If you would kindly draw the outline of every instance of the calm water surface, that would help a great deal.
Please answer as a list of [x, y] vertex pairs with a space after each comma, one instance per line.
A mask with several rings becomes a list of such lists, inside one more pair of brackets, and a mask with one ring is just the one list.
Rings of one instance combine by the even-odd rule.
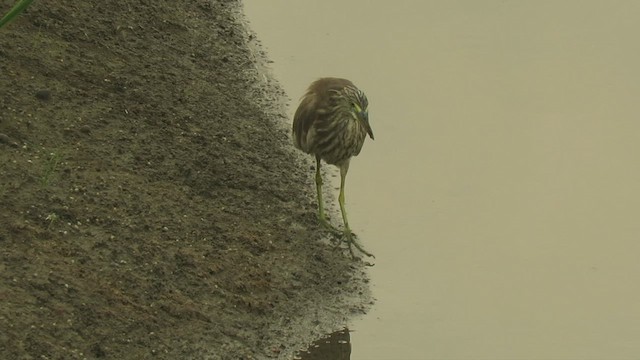
[[247, 0], [244, 5], [250, 22], [269, 54], [275, 75], [292, 99], [291, 115], [308, 83], [321, 76], [348, 77], [368, 94], [375, 141], [367, 141], [360, 156], [351, 162], [346, 194], [351, 226], [378, 261], [371, 271], [377, 304], [369, 315], [350, 324], [351, 359], [640, 359], [640, 40], [640, 2], [620, 1], [325, 1]]

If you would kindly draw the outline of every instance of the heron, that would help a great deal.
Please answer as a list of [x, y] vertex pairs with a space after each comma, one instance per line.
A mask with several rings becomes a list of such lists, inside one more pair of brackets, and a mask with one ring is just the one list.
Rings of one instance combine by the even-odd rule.
[[311, 84], [302, 98], [294, 116], [293, 125], [293, 140], [295, 147], [308, 154], [314, 155], [316, 160], [315, 178], [318, 204], [318, 218], [321, 225], [335, 233], [341, 233], [326, 218], [323, 201], [322, 190], [321, 161], [337, 166], [340, 171], [340, 190], [338, 199], [343, 221], [343, 227], [341, 239], [336, 246], [340, 245], [344, 240], [347, 244], [352, 258], [356, 258], [352, 249], [352, 245], [365, 255], [373, 257], [371, 253], [365, 251], [357, 241], [349, 226], [345, 204], [345, 181], [349, 166], [351, 157], [356, 156], [360, 153], [367, 135], [373, 140], [374, 136], [368, 117], [368, 101], [366, 95], [350, 81], [346, 79], [329, 77], [318, 79]]

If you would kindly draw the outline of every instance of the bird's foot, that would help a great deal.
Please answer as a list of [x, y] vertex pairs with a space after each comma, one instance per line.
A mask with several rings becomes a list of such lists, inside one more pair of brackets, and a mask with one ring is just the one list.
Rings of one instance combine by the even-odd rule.
[[359, 260], [361, 259], [354, 254], [353, 247], [354, 247], [360, 252], [366, 256], [376, 258], [373, 254], [366, 251], [357, 241], [357, 236], [349, 230], [345, 230], [342, 234], [334, 248], [334, 250], [340, 247], [343, 241], [347, 243], [349, 252], [353, 260]]

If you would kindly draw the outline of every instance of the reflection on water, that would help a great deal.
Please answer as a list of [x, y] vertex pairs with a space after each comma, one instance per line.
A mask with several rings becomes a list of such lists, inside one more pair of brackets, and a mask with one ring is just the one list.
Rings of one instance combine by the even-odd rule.
[[303, 360], [346, 360], [350, 359], [351, 349], [349, 330], [346, 327], [345, 329], [335, 332], [315, 342], [305, 351], [299, 353], [296, 359]]

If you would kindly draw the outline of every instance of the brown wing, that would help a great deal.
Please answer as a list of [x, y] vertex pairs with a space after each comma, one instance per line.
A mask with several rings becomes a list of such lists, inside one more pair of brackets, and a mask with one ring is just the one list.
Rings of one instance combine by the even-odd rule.
[[294, 116], [293, 127], [293, 135], [294, 145], [301, 150], [308, 153], [309, 149], [306, 143], [307, 135], [317, 115], [313, 109], [315, 109], [315, 97], [308, 91], [302, 98]]
[[348, 86], [354, 86], [352, 82], [348, 80], [339, 78], [321, 78], [312, 83], [309, 87], [305, 95], [303, 96], [294, 116], [293, 127], [293, 133], [294, 145], [298, 148], [306, 152], [310, 152], [311, 148], [306, 142], [308, 133], [315, 122], [323, 118], [330, 106], [331, 94], [332, 91], [339, 91]]

